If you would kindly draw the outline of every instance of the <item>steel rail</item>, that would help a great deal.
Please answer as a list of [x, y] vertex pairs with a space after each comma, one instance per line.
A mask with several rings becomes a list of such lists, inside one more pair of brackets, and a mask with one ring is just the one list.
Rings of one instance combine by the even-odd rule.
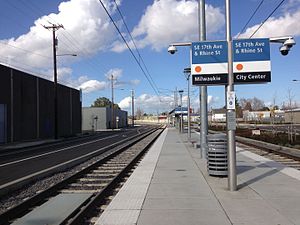
[[10, 221], [19, 217], [26, 214], [29, 210], [35, 206], [39, 205], [45, 201], [45, 199], [49, 198], [50, 196], [54, 196], [57, 192], [67, 186], [68, 184], [73, 182], [81, 176], [82, 176], [93, 168], [99, 165], [113, 157], [119, 153], [125, 150], [143, 139], [157, 130], [162, 128], [153, 128], [147, 131], [141, 133], [132, 137], [126, 139], [127, 143], [124, 143], [124, 140], [113, 144], [104, 148], [107, 151], [102, 151], [100, 152], [109, 154], [105, 156], [98, 161], [91, 165], [90, 165], [77, 173], [52, 186], [30, 198], [19, 204], [9, 209], [5, 212], [0, 215], [0, 224], [9, 224]]
[[96, 195], [91, 198], [90, 202], [83, 207], [79, 208], [78, 207], [78, 212], [76, 212], [76, 216], [72, 215], [72, 218], [68, 218], [68, 221], [64, 224], [71, 225], [81, 225], [85, 223], [86, 217], [92, 217], [93, 211], [96, 208], [105, 200], [105, 197], [109, 195], [112, 191], [122, 180], [126, 175], [130, 169], [131, 169], [154, 142], [157, 138], [162, 132], [164, 130], [161, 130], [157, 136], [149, 143], [145, 146], [143, 150], [138, 153], [134, 158], [117, 176], [100, 192]]
[[89, 159], [105, 152], [117, 146], [122, 144], [127, 141], [131, 140], [140, 135], [142, 135], [139, 133], [135, 135], [114, 143], [108, 146], [103, 147], [86, 154], [78, 157], [56, 165], [45, 169], [26, 176], [22, 178], [10, 182], [2, 185], [0, 185], [0, 196], [1, 196], [8, 193], [20, 188], [30, 182], [33, 182], [34, 180], [41, 179], [51, 174], [62, 171], [79, 164]]

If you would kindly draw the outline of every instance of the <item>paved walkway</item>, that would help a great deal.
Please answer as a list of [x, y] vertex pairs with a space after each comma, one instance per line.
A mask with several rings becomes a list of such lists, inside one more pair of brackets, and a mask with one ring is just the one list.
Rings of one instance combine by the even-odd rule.
[[173, 128], [168, 128], [155, 143], [134, 172], [95, 224], [108, 225], [131, 225], [135, 224], [142, 225], [223, 225], [231, 224], [238, 225], [283, 225], [300, 224], [300, 172], [251, 153], [243, 149], [237, 148], [238, 191], [230, 192], [227, 188], [227, 178], [210, 177], [206, 172], [206, 160], [199, 158], [199, 149], [195, 149], [187, 142], [186, 134], [179, 135], [177, 130]]

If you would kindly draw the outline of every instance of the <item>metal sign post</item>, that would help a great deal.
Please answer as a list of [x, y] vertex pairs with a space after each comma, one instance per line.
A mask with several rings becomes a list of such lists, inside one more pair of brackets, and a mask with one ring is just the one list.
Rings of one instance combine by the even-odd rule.
[[[228, 157], [228, 187], [230, 191], [236, 191], [237, 189], [237, 185], [236, 162], [236, 155], [235, 132], [235, 127], [236, 125], [234, 120], [231, 124], [227, 119], [227, 141], [228, 149], [227, 147]], [[230, 6], [230, 0], [226, 0], [226, 38], [228, 46], [228, 84], [226, 88], [226, 96], [227, 98], [227, 93], [233, 92], [234, 91], [234, 87], [233, 64], [232, 44], [231, 33], [231, 29]], [[231, 109], [228, 104], [227, 107], [227, 118], [231, 118], [235, 118], [235, 109]]]

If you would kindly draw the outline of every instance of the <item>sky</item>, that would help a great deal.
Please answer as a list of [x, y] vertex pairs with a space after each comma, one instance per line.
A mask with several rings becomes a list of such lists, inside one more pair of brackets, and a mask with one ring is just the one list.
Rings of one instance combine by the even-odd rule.
[[[111, 75], [114, 75], [114, 100], [121, 108], [130, 112], [131, 101], [130, 94], [134, 89], [135, 97], [135, 109], [139, 108], [148, 113], [159, 113], [171, 110], [174, 105], [174, 90], [184, 90], [182, 105], [186, 105], [187, 95], [187, 82], [182, 70], [190, 66], [189, 47], [179, 47], [175, 55], [170, 55], [167, 51], [169, 44], [175, 42], [194, 42], [199, 40], [198, 15], [198, 0], [102, 0], [103, 4], [131, 49], [129, 50], [105, 11], [100, 0], [71, 0], [67, 1], [57, 0], [0, 0], [0, 63], [22, 70], [53, 81], [52, 32], [44, 27], [60, 23], [64, 28], [57, 29], [58, 48], [57, 46], [58, 79], [59, 83], [82, 90], [82, 100], [83, 106], [89, 106], [99, 97], [106, 97], [111, 99]], [[238, 99], [258, 97], [268, 106], [274, 103], [280, 106], [289, 100], [289, 94], [300, 107], [300, 82], [293, 82], [294, 78], [300, 80], [300, 22], [300, 0], [285, 0], [282, 4], [253, 37], [262, 37], [293, 36], [297, 43], [291, 50], [287, 56], [282, 56], [279, 51], [280, 44], [271, 43], [271, 62], [272, 82], [263, 84], [235, 85], [235, 91]], [[231, 0], [231, 26], [233, 38], [249, 38], [256, 28], [260, 25], [282, 0]], [[225, 0], [206, 0], [206, 40], [226, 40], [225, 27]], [[225, 106], [225, 86], [208, 86], [208, 108], [219, 108]], [[191, 86], [191, 104], [196, 111], [199, 107], [199, 86]], [[261, 5], [244, 30], [243, 28], [259, 4]], [[77, 54], [76, 58], [69, 54]]]

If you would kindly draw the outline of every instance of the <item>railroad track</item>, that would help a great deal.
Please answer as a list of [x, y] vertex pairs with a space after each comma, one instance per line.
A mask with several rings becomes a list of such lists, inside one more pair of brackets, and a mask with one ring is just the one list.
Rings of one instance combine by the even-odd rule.
[[29, 198], [9, 209], [0, 215], [0, 224], [28, 225], [37, 224], [90, 224], [95, 213], [101, 213], [102, 208], [108, 200], [110, 195], [114, 193], [114, 189], [118, 187], [122, 181], [128, 174], [134, 166], [164, 129], [160, 127], [138, 135], [135, 138], [124, 144], [116, 147], [107, 152], [99, 159], [93, 161], [76, 173], [69, 177], [64, 179], [41, 192]]
[[286, 154], [279, 152], [275, 150], [265, 148], [252, 145], [251, 145], [248, 143], [246, 144], [241, 141], [240, 141], [236, 144], [240, 147], [246, 150], [256, 154], [262, 156], [280, 163], [284, 165], [295, 169], [300, 170], [300, 160], [299, 158], [294, 156], [295, 155]]

